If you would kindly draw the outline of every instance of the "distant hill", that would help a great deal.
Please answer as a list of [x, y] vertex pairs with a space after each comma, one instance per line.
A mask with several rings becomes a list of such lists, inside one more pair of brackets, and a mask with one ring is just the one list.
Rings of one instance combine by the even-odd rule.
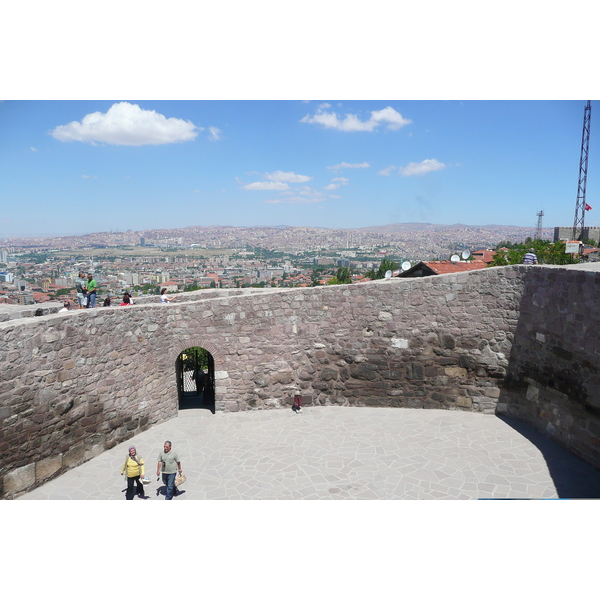
[[[506, 226], [494, 225], [485, 225], [477, 226], [458, 223], [449, 225], [441, 224], [435, 224], [423, 222], [412, 222], [410, 223], [396, 223], [387, 225], [358, 228], [359, 231], [371, 233], [403, 233], [421, 231], [459, 230], [468, 230], [472, 231], [481, 230], [508, 230], [512, 229], [519, 230], [528, 230], [535, 229], [531, 227]], [[544, 228], [549, 230], [551, 228]]]

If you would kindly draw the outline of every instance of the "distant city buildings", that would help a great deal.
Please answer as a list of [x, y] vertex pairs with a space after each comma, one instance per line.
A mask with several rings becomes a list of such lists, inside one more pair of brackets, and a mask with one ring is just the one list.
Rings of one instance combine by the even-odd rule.
[[255, 286], [260, 287], [302, 287], [327, 283], [341, 266], [349, 268], [352, 281], [363, 281], [368, 270], [378, 268], [382, 259], [387, 258], [398, 263], [449, 259], [451, 255], [466, 249], [480, 253], [474, 257], [489, 261], [493, 251], [475, 251], [474, 248], [493, 248], [501, 241], [521, 242], [534, 234], [533, 228], [496, 227], [482, 228], [447, 227], [416, 224], [414, 229], [401, 225], [357, 230], [336, 230], [301, 227], [193, 227], [178, 229], [96, 233], [82, 236], [10, 239], [0, 251], [0, 302], [18, 304], [63, 299], [76, 301], [75, 280], [79, 271], [92, 272], [99, 286], [99, 295], [120, 296], [126, 289], [135, 294], [156, 294], [159, 287], [168, 287], [170, 294], [195, 289]]

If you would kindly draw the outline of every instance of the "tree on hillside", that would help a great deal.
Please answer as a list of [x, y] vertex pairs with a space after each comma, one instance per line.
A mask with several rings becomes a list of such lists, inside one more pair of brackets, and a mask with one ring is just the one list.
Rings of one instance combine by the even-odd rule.
[[399, 268], [399, 264], [392, 260], [385, 257], [381, 262], [377, 270], [371, 269], [366, 272], [365, 276], [371, 279], [381, 279], [385, 278], [385, 273], [389, 270], [393, 272]]
[[349, 284], [352, 283], [349, 267], [339, 267], [335, 276], [328, 281], [327, 280], [327, 285]]
[[341, 267], [337, 269], [336, 277], [340, 284], [347, 284], [351, 283], [351, 275], [350, 271], [348, 267]]

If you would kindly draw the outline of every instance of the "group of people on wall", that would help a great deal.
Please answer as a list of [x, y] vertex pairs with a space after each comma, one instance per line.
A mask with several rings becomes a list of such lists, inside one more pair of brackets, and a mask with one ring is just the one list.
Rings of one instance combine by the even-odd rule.
[[89, 308], [95, 308], [96, 305], [97, 285], [92, 273], [88, 273], [86, 278], [86, 272], [79, 272], [78, 277], [75, 282], [78, 304], [78, 309]]
[[[96, 308], [97, 283], [90, 272], [87, 276], [86, 280], [86, 273], [80, 272], [78, 277], [75, 283], [76, 287], [78, 307], [79, 309], [90, 308]], [[120, 306], [130, 306], [134, 303], [131, 294], [125, 290]], [[168, 288], [162, 288], [161, 292], [160, 301], [162, 303], [172, 302], [175, 298], [169, 298], [166, 294]], [[71, 310], [71, 302], [65, 301], [63, 307], [57, 312], [63, 312]], [[105, 298], [103, 303], [103, 307], [108, 307], [112, 306], [112, 299], [110, 295]]]
[[[75, 285], [77, 297], [77, 309], [96, 308], [96, 299], [98, 287], [97, 283], [92, 274], [81, 271], [75, 281]], [[133, 305], [133, 299], [130, 293], [126, 291], [123, 296], [120, 306], [126, 306]], [[71, 306], [70, 302], [65, 302], [62, 309], [57, 312], [64, 312], [70, 310]], [[105, 298], [103, 305], [104, 307], [111, 306], [111, 297], [110, 295]]]

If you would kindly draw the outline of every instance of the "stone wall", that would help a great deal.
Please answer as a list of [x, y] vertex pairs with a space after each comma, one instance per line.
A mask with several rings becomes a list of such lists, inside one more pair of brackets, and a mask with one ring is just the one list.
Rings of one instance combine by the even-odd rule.
[[[564, 269], [519, 266], [416, 279], [394, 279], [364, 284], [310, 288], [280, 289], [208, 290], [186, 294], [170, 304], [140, 303], [133, 306], [77, 311], [0, 322], [0, 497], [14, 497], [152, 426], [178, 414], [175, 362], [180, 352], [193, 345], [209, 349], [216, 362], [216, 410], [233, 411], [290, 407], [296, 388], [301, 390], [305, 405], [388, 406], [460, 410], [514, 414], [539, 424], [528, 403], [533, 393], [523, 382], [530, 364], [515, 354], [514, 336], [522, 347], [551, 332], [537, 329], [539, 321], [554, 318], [554, 306], [540, 299], [540, 277], [547, 288], [566, 289], [579, 277]], [[576, 336], [555, 345], [575, 357]], [[588, 411], [584, 430], [591, 434], [598, 417]], [[583, 331], [582, 310], [573, 315], [573, 329]], [[539, 375], [526, 385], [551, 388]], [[582, 288], [598, 285], [587, 274], [578, 285]], [[565, 311], [574, 298], [564, 291]], [[597, 353], [598, 336], [588, 335]], [[553, 353], [542, 360], [565, 360]], [[593, 367], [595, 354], [587, 353]], [[575, 402], [565, 393], [568, 406]]]
[[519, 309], [520, 316], [509, 361], [509, 369], [502, 389], [498, 407], [500, 412], [523, 419], [595, 467], [600, 469], [600, 312], [598, 308], [600, 293], [600, 272], [561, 269], [556, 267], [531, 269], [525, 281], [525, 288]]

